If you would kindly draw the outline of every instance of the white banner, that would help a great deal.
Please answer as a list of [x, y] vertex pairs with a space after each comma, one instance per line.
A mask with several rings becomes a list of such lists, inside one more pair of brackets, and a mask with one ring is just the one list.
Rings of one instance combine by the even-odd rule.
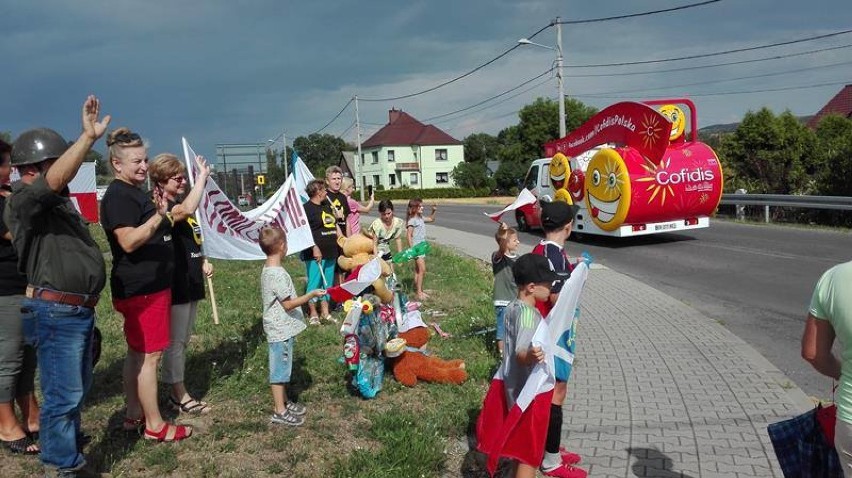
[[[261, 228], [267, 225], [276, 225], [285, 231], [288, 244], [288, 254], [293, 254], [314, 245], [312, 234], [298, 193], [293, 186], [292, 174], [282, 187], [259, 207], [251, 211], [243, 212], [233, 204], [211, 177], [207, 181], [202, 199], [196, 214], [201, 227], [204, 240], [204, 252], [206, 256], [221, 259], [251, 260], [266, 259], [259, 246], [258, 241]], [[190, 182], [194, 181], [195, 160], [196, 155], [185, 138], [183, 138], [184, 153]]]
[[515, 210], [526, 205], [535, 203], [537, 199], [528, 189], [524, 188], [520, 193], [513, 203], [496, 213], [483, 213], [494, 221], [500, 221], [502, 215], [507, 212]]

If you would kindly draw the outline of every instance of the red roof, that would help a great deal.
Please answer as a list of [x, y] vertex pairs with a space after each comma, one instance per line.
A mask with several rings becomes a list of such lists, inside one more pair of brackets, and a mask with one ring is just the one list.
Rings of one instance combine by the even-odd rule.
[[836, 95], [812, 118], [808, 121], [808, 127], [815, 128], [821, 119], [825, 116], [831, 114], [837, 114], [847, 118], [852, 117], [852, 84], [846, 86]]
[[363, 143], [362, 147], [367, 148], [381, 146], [426, 145], [457, 145], [463, 143], [433, 125], [425, 125], [410, 115], [400, 110], [392, 109], [389, 113], [389, 122]]

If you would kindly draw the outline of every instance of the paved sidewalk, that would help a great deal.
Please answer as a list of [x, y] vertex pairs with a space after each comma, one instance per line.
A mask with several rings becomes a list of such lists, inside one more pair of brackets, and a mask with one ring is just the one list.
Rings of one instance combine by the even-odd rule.
[[[719, 324], [686, 305], [637, 280], [602, 266], [593, 265], [581, 302], [577, 358], [564, 411], [563, 444], [584, 456], [582, 466], [594, 477], [782, 477], [766, 430], [767, 424], [795, 415], [813, 406], [805, 394], [754, 349]], [[481, 260], [489, 260], [494, 238], [428, 225], [427, 234], [439, 243]], [[569, 242], [569, 252], [573, 257], [582, 251]], [[529, 252], [532, 248], [522, 245], [520, 253]]]

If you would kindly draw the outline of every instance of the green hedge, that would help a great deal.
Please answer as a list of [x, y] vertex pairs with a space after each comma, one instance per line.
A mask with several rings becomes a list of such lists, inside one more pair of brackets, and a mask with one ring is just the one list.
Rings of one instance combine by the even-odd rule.
[[[378, 201], [383, 199], [400, 200], [406, 200], [418, 197], [424, 199], [451, 198], [484, 197], [491, 196], [492, 190], [485, 188], [479, 188], [475, 189], [469, 188], [437, 188], [427, 189], [397, 188], [399, 189], [381, 190], [375, 190], [375, 199]], [[360, 192], [357, 191], [353, 193], [352, 197], [356, 198], [360, 198]]]

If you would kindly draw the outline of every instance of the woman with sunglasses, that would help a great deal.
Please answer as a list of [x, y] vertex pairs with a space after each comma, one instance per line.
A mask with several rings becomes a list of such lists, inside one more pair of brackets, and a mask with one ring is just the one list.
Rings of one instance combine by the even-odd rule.
[[124, 330], [128, 348], [123, 371], [125, 400], [127, 406], [124, 424], [124, 430], [134, 431], [144, 426], [144, 438], [159, 441], [178, 441], [192, 436], [192, 428], [184, 425], [174, 425], [164, 421], [159, 411], [157, 388], [157, 370], [162, 354], [170, 343], [170, 318], [172, 275], [174, 266], [174, 252], [172, 240], [173, 219], [168, 210], [168, 201], [161, 190], [156, 190], [151, 195], [140, 188], [147, 179], [148, 163], [147, 148], [139, 135], [126, 128], [120, 128], [109, 134], [107, 141], [109, 162], [114, 171], [115, 179], [109, 186], [101, 202], [101, 222], [105, 231], [113, 257], [110, 283], [114, 308], [124, 316]]
[[195, 186], [187, 195], [186, 167], [174, 154], [164, 153], [155, 157], [149, 168], [148, 172], [155, 189], [161, 192], [169, 204], [169, 210], [174, 221], [172, 236], [175, 255], [175, 262], [171, 311], [170, 344], [164, 354], [161, 373], [162, 381], [171, 387], [169, 401], [176, 410], [192, 415], [204, 415], [212, 409], [207, 403], [193, 398], [186, 390], [184, 380], [186, 350], [196, 317], [199, 301], [205, 298], [204, 276], [213, 276], [213, 267], [202, 254], [201, 246], [202, 242], [200, 226], [193, 215], [200, 202], [204, 186], [211, 171], [202, 156], [196, 157]]

